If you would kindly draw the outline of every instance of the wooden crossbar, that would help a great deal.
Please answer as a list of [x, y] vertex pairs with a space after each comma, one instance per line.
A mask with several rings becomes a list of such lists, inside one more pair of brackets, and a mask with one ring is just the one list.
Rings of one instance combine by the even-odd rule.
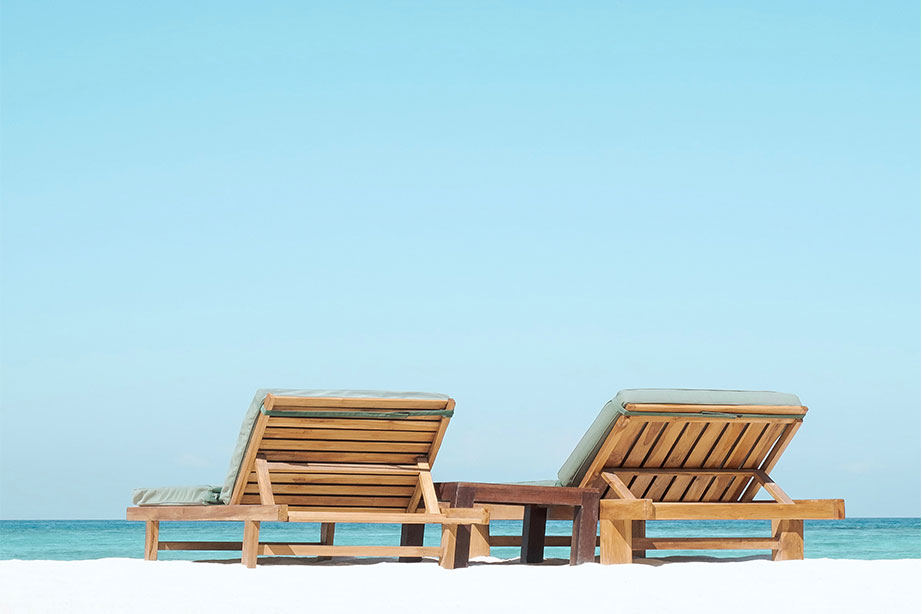
[[270, 472], [309, 473], [342, 473], [375, 475], [382, 474], [415, 475], [419, 474], [419, 468], [415, 465], [383, 464], [348, 464], [302, 463], [268, 462], [267, 467]]
[[605, 472], [620, 474], [638, 475], [691, 476], [721, 476], [725, 475], [740, 476], [753, 476], [757, 474], [758, 469], [732, 469], [684, 468], [672, 468], [664, 467], [660, 468], [630, 467], [614, 467], [604, 469]]
[[[688, 550], [705, 549], [710, 550], [719, 549], [742, 550], [772, 550], [778, 548], [778, 540], [774, 538], [750, 537], [677, 538], [652, 538], [634, 537], [630, 543], [633, 550]], [[521, 546], [522, 539], [521, 535], [489, 535], [489, 543], [491, 547], [517, 547]], [[545, 536], [545, 547], [570, 547], [572, 538], [568, 536]]]
[[363, 512], [328, 512], [294, 511], [288, 513], [288, 520], [294, 522], [322, 522], [378, 524], [441, 524], [445, 525], [464, 524], [489, 524], [489, 513], [483, 508], [457, 509], [453, 508], [441, 513]]
[[624, 409], [631, 412], [664, 412], [713, 413], [715, 418], [720, 418], [722, 414], [747, 416], [745, 414], [767, 414], [799, 417], [807, 414], [807, 408], [803, 406], [755, 405], [735, 405], [701, 404], [647, 403], [626, 403]]
[[[311, 556], [327, 557], [336, 556], [385, 556], [390, 557], [425, 556], [438, 557], [441, 551], [440, 547], [376, 546], [337, 546], [325, 545], [318, 542], [260, 542], [256, 548], [256, 554], [264, 556], [270, 555]], [[158, 550], [163, 551], [242, 551], [243, 543], [238, 541], [234, 542], [186, 542], [173, 541], [159, 543]]]
[[600, 518], [628, 520], [687, 520], [710, 519], [763, 519], [767, 520], [840, 519], [845, 518], [844, 501], [840, 499], [818, 500], [794, 500], [790, 503], [766, 502], [736, 503], [687, 503], [655, 502], [643, 499], [632, 500], [603, 499], [600, 503]]
[[133, 507], [127, 508], [126, 519], [131, 521], [288, 521], [288, 505], [197, 505], [195, 506], [161, 506]]
[[695, 550], [699, 549], [716, 550], [776, 550], [780, 547], [776, 538], [747, 537], [683, 538], [649, 538], [633, 537], [631, 544], [635, 550]]

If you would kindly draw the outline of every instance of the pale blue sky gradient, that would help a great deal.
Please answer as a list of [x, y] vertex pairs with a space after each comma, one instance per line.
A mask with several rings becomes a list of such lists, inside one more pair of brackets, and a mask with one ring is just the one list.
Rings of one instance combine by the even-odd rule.
[[700, 387], [770, 389], [797, 393], [812, 410], [774, 475], [794, 497], [846, 497], [849, 516], [920, 515], [920, 109], [919, 2], [511, 3], [63, 3], [4, 1], [2, 16], [2, 389], [0, 518], [122, 518], [132, 487], [221, 482], [245, 407], [258, 387], [327, 387], [425, 390], [452, 394], [459, 407], [436, 466], [436, 479], [519, 480], [551, 478], [607, 399], [629, 387]]

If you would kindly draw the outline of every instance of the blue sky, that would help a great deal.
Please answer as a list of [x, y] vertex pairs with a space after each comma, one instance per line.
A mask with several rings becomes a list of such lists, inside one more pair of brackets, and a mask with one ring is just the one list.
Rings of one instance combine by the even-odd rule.
[[459, 406], [435, 469], [437, 479], [518, 480], [551, 478], [603, 404], [623, 387], [705, 387], [780, 390], [799, 394], [811, 411], [773, 476], [794, 498], [845, 497], [850, 516], [918, 516], [920, 512], [920, 308], [919, 3], [644, 3], [270, 3], [50, 3], [5, 1], [2, 10], [2, 180], [0, 518], [122, 518], [132, 487], [221, 482], [245, 407], [257, 387], [329, 387], [435, 391], [453, 395]]

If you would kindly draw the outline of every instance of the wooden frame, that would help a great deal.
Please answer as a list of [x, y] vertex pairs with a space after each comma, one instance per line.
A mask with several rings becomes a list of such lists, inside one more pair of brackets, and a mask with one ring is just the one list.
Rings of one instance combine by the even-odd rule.
[[[744, 406], [656, 404], [627, 404], [625, 415], [620, 415], [581, 480], [580, 486], [600, 488], [599, 531], [600, 563], [629, 563], [649, 550], [691, 549], [748, 549], [771, 550], [773, 560], [803, 559], [803, 520], [845, 518], [844, 500], [793, 500], [768, 475], [800, 426], [808, 408], [801, 406]], [[772, 536], [765, 538], [647, 538], [645, 534], [648, 520], [761, 519], [772, 520]], [[758, 490], [765, 490], [773, 501], [753, 501]]]
[[[164, 506], [128, 507], [126, 519], [146, 522], [144, 559], [155, 560], [159, 550], [240, 550], [242, 564], [254, 568], [258, 555], [293, 555], [326, 558], [334, 556], [392, 556], [409, 561], [425, 556], [438, 557], [442, 567], [454, 567], [457, 528], [489, 524], [489, 512], [472, 506], [441, 510], [430, 471], [445, 434], [454, 405], [454, 400], [335, 397], [293, 397], [268, 394], [254, 425], [228, 505]], [[401, 542], [401, 546], [334, 546], [335, 524], [340, 523], [397, 523], [418, 528], [418, 545]], [[163, 521], [243, 521], [245, 530], [241, 542], [159, 541], [159, 523]], [[279, 543], [259, 541], [260, 521], [321, 523], [321, 536], [318, 542]], [[422, 547], [422, 528], [426, 523], [443, 525], [443, 539], [440, 547]], [[435, 410], [431, 416], [420, 410]]]
[[510, 516], [523, 519], [522, 537], [513, 544], [504, 536], [490, 536], [489, 524], [474, 526], [458, 526], [456, 536], [455, 567], [466, 567], [471, 556], [489, 555], [491, 546], [519, 545], [521, 549], [521, 561], [525, 563], [541, 563], [544, 559], [544, 549], [547, 544], [546, 520], [561, 517], [573, 521], [572, 537], [567, 539], [566, 545], [571, 547], [570, 565], [594, 561], [599, 503], [599, 491], [587, 488], [568, 488], [551, 486], [459, 482], [439, 483], [437, 490], [440, 499], [449, 505], [448, 511], [473, 507], [489, 511], [493, 518], [492, 504], [498, 504], [507, 509], [503, 519]]

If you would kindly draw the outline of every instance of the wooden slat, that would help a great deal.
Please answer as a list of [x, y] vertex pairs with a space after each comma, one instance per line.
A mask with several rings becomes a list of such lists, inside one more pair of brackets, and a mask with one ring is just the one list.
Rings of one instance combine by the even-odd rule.
[[129, 507], [126, 511], [126, 520], [190, 521], [237, 521], [250, 520], [273, 521], [286, 521], [288, 510], [286, 505], [273, 505], [269, 506], [257, 505], [198, 505], [196, 506], [163, 506]]
[[[279, 494], [274, 497], [278, 504], [288, 504], [292, 506], [311, 506], [336, 507], [358, 506], [365, 507], [406, 507], [409, 497], [350, 496], [298, 495]], [[243, 504], [257, 504], [261, 501], [259, 495], [244, 495], [242, 499]]]
[[802, 416], [807, 412], [807, 408], [803, 406], [748, 405], [718, 405], [696, 404], [668, 404], [642, 403], [629, 403], [624, 406], [627, 411], [638, 412], [682, 412], [695, 413], [708, 412], [732, 414], [746, 414], [751, 413], [760, 414]]
[[[611, 450], [607, 459], [602, 459], [601, 466], [618, 466], [622, 465], [636, 443], [643, 435], [645, 431], [646, 423], [629, 418], [619, 418], [617, 422], [623, 422], [625, 426], [623, 430]], [[600, 456], [604, 450], [600, 450]]]
[[[721, 436], [702, 465], [703, 468], [723, 468], [726, 459], [732, 451], [744, 429], [746, 425], [742, 423], [729, 423]], [[701, 501], [714, 479], [713, 477], [698, 477], [693, 480], [682, 501]]]
[[300, 463], [272, 462], [268, 463], [269, 473], [282, 472], [313, 474], [347, 474], [367, 476], [376, 475], [392, 475], [417, 476], [420, 470], [415, 464], [401, 464], [325, 463]]
[[343, 441], [292, 439], [264, 439], [260, 447], [260, 453], [270, 450], [315, 451], [360, 452], [411, 453], [418, 454], [427, 452], [430, 447], [429, 443], [378, 441]]
[[642, 464], [658, 440], [666, 425], [664, 424], [658, 424], [648, 423], [630, 451], [620, 466], [631, 467], [637, 467], [642, 466]]
[[[654, 449], [647, 457], [641, 465], [644, 467], [660, 467], [671, 450], [686, 427], [687, 423], [676, 422], [663, 425], [663, 429]], [[653, 481], [654, 476], [646, 476], [640, 475], [631, 482], [631, 490], [638, 498], [644, 498], [649, 487]]]
[[713, 550], [720, 549], [743, 550], [771, 550], [777, 547], [777, 540], [770, 538], [748, 537], [684, 538], [642, 538], [634, 537], [633, 544], [634, 549], [651, 550], [689, 550], [704, 549]]
[[[407, 486], [383, 486], [359, 484], [334, 485], [316, 484], [285, 484], [273, 483], [272, 490], [275, 496], [296, 494], [307, 495], [336, 495], [359, 496], [390, 496], [409, 497], [413, 492], [413, 487]], [[248, 483], [245, 494], [259, 494], [258, 484]]]
[[319, 511], [289, 511], [289, 520], [299, 522], [373, 523], [392, 524], [486, 524], [489, 520], [489, 514], [484, 510], [462, 508], [449, 510], [444, 514], [393, 512], [338, 512], [334, 513]]
[[269, 426], [283, 428], [305, 428], [351, 430], [370, 430], [434, 432], [440, 428], [441, 418], [409, 419], [388, 419], [334, 418], [300, 418], [271, 416], [269, 420]]
[[347, 397], [294, 397], [274, 395], [270, 393], [265, 398], [273, 400], [273, 409], [300, 408], [322, 409], [327, 408], [338, 410], [345, 408], [354, 409], [427, 410], [440, 410], [445, 409], [450, 400], [428, 399], [363, 398]]
[[[589, 467], [581, 479], [579, 486], [584, 488], [590, 483], [599, 479], [599, 472], [605, 464], [607, 459], [613, 455], [615, 449], [619, 446], [627, 439], [633, 439], [633, 432], [635, 428], [635, 424], [627, 417], [619, 417], [616, 421]], [[642, 426], [636, 426], [638, 430]]]
[[[762, 463], [759, 468], [769, 475], [782, 454], [803, 422], [796, 422], [787, 426], [782, 434]], [[759, 485], [757, 481], [753, 480], [746, 489], [740, 499], [742, 501], [751, 501], [759, 489]]]
[[[676, 422], [682, 425], [684, 429], [666, 458], [661, 464], [664, 468], [677, 468], [682, 466], [706, 425], [702, 423]], [[674, 473], [669, 475], [653, 476], [652, 480], [644, 493], [642, 497], [658, 501], [662, 499], [670, 485], [675, 480]]]
[[623, 476], [646, 475], [653, 476], [666, 475], [689, 476], [695, 477], [700, 476], [708, 477], [721, 476], [725, 477], [732, 476], [754, 475], [757, 470], [753, 469], [694, 468], [686, 468], [682, 467], [672, 468], [653, 468], [646, 467], [642, 468], [607, 468], [606, 470]]
[[339, 428], [335, 429], [313, 428], [287, 428], [270, 426], [265, 429], [264, 438], [277, 439], [338, 440], [363, 441], [386, 441], [431, 443], [434, 436], [432, 431], [417, 431], [354, 429]]
[[270, 462], [281, 462], [300, 463], [309, 462], [358, 464], [365, 463], [373, 464], [380, 463], [407, 464], [414, 462], [417, 457], [416, 453], [353, 452], [325, 452], [285, 450], [260, 450]]
[[[295, 484], [326, 485], [356, 485], [379, 486], [399, 486], [412, 488], [416, 481], [415, 475], [399, 475], [335, 473], [302, 473], [274, 472], [270, 470], [270, 474], [274, 490], [278, 485]], [[256, 482], [255, 473], [251, 473], [247, 487]]]
[[[705, 425], [703, 431], [692, 445], [686, 458], [680, 467], [687, 468], [700, 468], [709, 453], [729, 423], [710, 423]], [[665, 501], [680, 501], [694, 478], [690, 476], [678, 476], [670, 483], [660, 498]]]
[[[747, 458], [742, 462], [741, 467], [754, 469], [758, 467], [775, 442], [787, 426], [783, 423], [774, 423], [766, 425]], [[729, 502], [739, 501], [740, 496], [752, 479], [752, 476], [734, 478], [731, 482], [724, 497], [724, 501]]]
[[[764, 430], [766, 425], [746, 424], [742, 434], [723, 465], [725, 468], [732, 469], [740, 468], [743, 464]], [[709, 501], [725, 501], [726, 492], [733, 481], [733, 476], [717, 476], [712, 482], [702, 499]]]

